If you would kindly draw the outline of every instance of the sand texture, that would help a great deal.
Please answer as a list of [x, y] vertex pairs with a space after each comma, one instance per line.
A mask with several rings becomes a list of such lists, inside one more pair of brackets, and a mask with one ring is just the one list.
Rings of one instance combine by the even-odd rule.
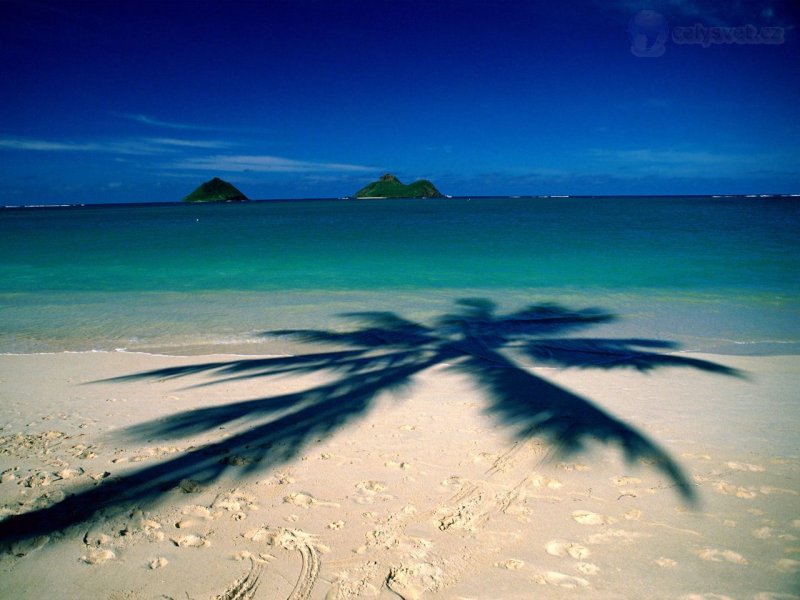
[[[681, 356], [687, 360], [724, 365], [737, 372], [667, 365], [644, 373], [636, 370], [530, 368], [518, 374], [498, 366], [482, 370], [441, 362], [406, 372], [403, 361], [354, 369], [296, 368], [300, 357], [280, 359], [226, 355], [177, 357], [117, 352], [0, 356], [0, 541], [0, 598], [333, 600], [355, 598], [511, 598], [670, 598], [685, 600], [782, 600], [800, 597], [800, 401], [799, 357]], [[380, 379], [388, 373], [402, 373], [394, 380]]]

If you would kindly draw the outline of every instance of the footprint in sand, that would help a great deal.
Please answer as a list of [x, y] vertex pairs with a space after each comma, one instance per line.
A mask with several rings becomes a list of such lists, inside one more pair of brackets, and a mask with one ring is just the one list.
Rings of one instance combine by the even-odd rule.
[[115, 554], [112, 550], [99, 548], [88, 548], [85, 554], [80, 557], [80, 560], [91, 565], [99, 565], [116, 558]]
[[377, 500], [383, 500], [392, 499], [391, 495], [384, 493], [387, 488], [385, 484], [375, 481], [368, 480], [362, 481], [356, 484], [356, 492], [352, 497], [353, 501], [359, 504], [369, 504], [373, 503]]
[[524, 566], [525, 562], [517, 559], [509, 559], [507, 560], [498, 562], [493, 566], [509, 570], [518, 570]]
[[773, 537], [775, 533], [773, 529], [769, 527], [762, 527], [757, 529], [753, 530], [752, 535], [757, 539], [765, 540]]
[[75, 469], [69, 468], [65, 468], [55, 473], [58, 478], [62, 480], [72, 479], [81, 475], [85, 472], [82, 468]]
[[540, 575], [536, 575], [533, 579], [535, 582], [543, 585], [548, 584], [570, 589], [574, 589], [580, 587], [585, 587], [589, 585], [588, 581], [582, 578], [570, 576], [556, 571], [549, 571]]
[[429, 563], [420, 563], [391, 569], [386, 579], [386, 584], [389, 589], [404, 600], [416, 600], [424, 597], [427, 592], [437, 591], [442, 585], [444, 578], [444, 572], [438, 567]]
[[619, 542], [630, 543], [642, 537], [649, 537], [649, 534], [647, 534], [616, 529], [609, 529], [609, 530], [599, 533], [591, 535], [586, 538], [586, 542], [590, 544], [599, 544]]
[[183, 548], [185, 547], [198, 548], [209, 547], [211, 543], [206, 536], [200, 536], [192, 534], [182, 536], [177, 536], [169, 539], [176, 546]]
[[407, 505], [398, 511], [393, 512], [384, 520], [378, 522], [373, 530], [366, 532], [365, 536], [366, 544], [354, 550], [358, 554], [364, 554], [371, 548], [377, 547], [387, 549], [392, 548], [400, 544], [400, 539], [403, 535], [402, 533], [409, 518], [417, 513], [417, 509], [412, 505]]
[[592, 512], [588, 511], [574, 511], [572, 514], [572, 519], [580, 524], [589, 525], [604, 525], [613, 523], [615, 520], [610, 517]]
[[148, 562], [148, 567], [152, 570], [154, 570], [165, 567], [169, 561], [164, 557], [158, 557], [153, 559]]
[[307, 509], [318, 502], [310, 495], [302, 493], [292, 493], [284, 497], [283, 501], [286, 503], [301, 507]]
[[98, 531], [91, 531], [91, 530], [84, 535], [83, 541], [86, 546], [90, 546], [97, 547], [110, 543], [113, 539], [108, 535]]
[[782, 559], [777, 562], [775, 567], [779, 572], [783, 573], [792, 574], [797, 573], [800, 569], [800, 561], [792, 559]]
[[191, 505], [186, 507], [182, 510], [182, 514], [186, 516], [190, 516], [207, 520], [212, 520], [219, 517], [221, 513], [219, 512], [213, 512], [207, 507], [196, 505]]
[[287, 495], [283, 500], [286, 503], [301, 507], [305, 509], [309, 509], [313, 506], [339, 507], [340, 505], [336, 503], [321, 501], [308, 494], [298, 492]]
[[585, 575], [595, 575], [600, 572], [600, 568], [596, 565], [591, 563], [581, 562], [577, 564], [576, 569]]
[[32, 488], [37, 487], [44, 487], [49, 486], [52, 480], [49, 473], [45, 472], [39, 472], [29, 476], [23, 482], [24, 487]]
[[332, 522], [327, 525], [327, 528], [333, 530], [338, 530], [343, 528], [345, 524], [344, 521], [340, 520], [338, 521]]
[[754, 472], [763, 472], [766, 470], [763, 466], [746, 463], [732, 462], [727, 462], [726, 465], [729, 469], [737, 471]]
[[134, 516], [132, 523], [133, 523], [133, 529], [142, 532], [144, 536], [152, 541], [161, 541], [164, 539], [165, 535], [162, 530], [162, 524], [155, 520], [146, 518], [143, 514]]
[[661, 557], [653, 562], [658, 566], [664, 568], [674, 568], [677, 566], [677, 562], [672, 559], [664, 557]]
[[196, 526], [197, 522], [192, 519], [182, 519], [175, 523], [175, 527], [179, 529], [185, 529]]
[[222, 509], [230, 512], [237, 513], [253, 510], [258, 510], [258, 506], [255, 502], [255, 498], [248, 494], [243, 493], [238, 490], [234, 490], [216, 498], [212, 504], [212, 509]]
[[744, 565], [748, 564], [748, 561], [742, 555], [730, 550], [724, 550], [709, 548], [705, 548], [694, 551], [698, 557], [705, 561], [716, 562], [720, 562], [725, 561], [737, 564]]
[[295, 479], [287, 473], [283, 472], [276, 472], [273, 476], [267, 479], [260, 482], [261, 484], [272, 485], [287, 485], [295, 482]]
[[266, 540], [270, 534], [268, 530], [262, 527], [258, 527], [260, 528], [253, 529], [240, 535], [246, 539], [256, 542], [261, 542]]
[[759, 494], [753, 489], [736, 486], [725, 481], [719, 481], [714, 486], [715, 491], [724, 495], [733, 495], [739, 498], [746, 499], [753, 499]]
[[531, 485], [536, 488], [545, 488], [553, 490], [562, 488], [563, 484], [560, 480], [552, 478], [547, 477], [539, 474], [535, 474], [537, 475], [532, 476], [530, 480]]
[[179, 482], [178, 488], [183, 492], [189, 494], [198, 493], [202, 491], [202, 486], [197, 481], [190, 479], [184, 479]]
[[334, 573], [331, 582], [331, 586], [325, 596], [325, 600], [335, 600], [355, 598], [377, 598], [382, 592], [372, 583], [380, 581], [380, 587], [382, 588], [387, 578], [385, 574], [385, 568], [380, 566], [377, 561], [370, 561], [360, 564], [349, 570]]
[[552, 556], [564, 557], [569, 556], [577, 560], [581, 560], [589, 556], [591, 553], [589, 549], [579, 544], [561, 540], [553, 540], [546, 544], [545, 551]]

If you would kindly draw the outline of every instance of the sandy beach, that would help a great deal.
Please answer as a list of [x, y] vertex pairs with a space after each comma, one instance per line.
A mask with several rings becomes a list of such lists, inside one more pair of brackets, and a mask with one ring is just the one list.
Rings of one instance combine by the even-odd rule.
[[[180, 357], [118, 352], [1, 355], [0, 508], [4, 552], [0, 564], [0, 597], [133, 599], [562, 598], [789, 599], [800, 595], [800, 461], [798, 454], [800, 363], [797, 356], [681, 356], [738, 370], [737, 376], [669, 365], [654, 371], [529, 368], [530, 378], [583, 403], [591, 427], [571, 439], [567, 433], [586, 424], [560, 413], [562, 438], [576, 443], [559, 445], [541, 424], [529, 423], [522, 407], [510, 412], [466, 371], [440, 364], [420, 372], [410, 384], [380, 390], [370, 402], [359, 402], [352, 390], [341, 405], [325, 404], [343, 374], [320, 370], [263, 375], [269, 357], [223, 355]], [[546, 422], [555, 413], [548, 408], [535, 417]], [[35, 513], [34, 521], [14, 516]]]

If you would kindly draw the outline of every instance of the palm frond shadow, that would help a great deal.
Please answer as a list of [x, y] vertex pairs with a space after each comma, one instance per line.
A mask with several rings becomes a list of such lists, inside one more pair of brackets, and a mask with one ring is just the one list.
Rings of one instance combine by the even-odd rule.
[[180, 378], [196, 374], [208, 374], [210, 385], [231, 381], [280, 375], [326, 372], [334, 376], [332, 380], [301, 391], [181, 412], [132, 427], [125, 433], [130, 440], [140, 442], [185, 437], [225, 428], [234, 432], [219, 441], [195, 448], [175, 457], [77, 492], [49, 507], [5, 518], [0, 524], [0, 540], [5, 542], [57, 532], [99, 517], [110, 518], [134, 507], [154, 505], [186, 478], [209, 485], [224, 475], [244, 475], [292, 460], [313, 440], [325, 437], [368, 412], [380, 394], [409, 385], [420, 372], [443, 363], [468, 375], [487, 393], [488, 412], [520, 439], [536, 436], [547, 438], [559, 455], [572, 455], [594, 441], [619, 447], [629, 461], [645, 460], [664, 475], [686, 503], [695, 501], [694, 490], [677, 463], [666, 452], [634, 428], [606, 412], [587, 399], [543, 379], [522, 366], [513, 356], [522, 356], [544, 365], [584, 368], [632, 368], [643, 372], [664, 366], [687, 367], [725, 375], [739, 376], [739, 372], [711, 361], [657, 352], [676, 348], [673, 343], [658, 340], [563, 337], [572, 332], [613, 320], [615, 316], [598, 309], [573, 310], [554, 304], [537, 304], [507, 315], [497, 314], [494, 304], [486, 299], [461, 299], [452, 313], [444, 315], [430, 326], [412, 322], [390, 312], [365, 312], [348, 314], [361, 326], [349, 332], [317, 330], [282, 330], [267, 333], [289, 335], [310, 342], [336, 345], [336, 350], [296, 356], [242, 359], [178, 366], [127, 375], [110, 380], [122, 382], [149, 379]]

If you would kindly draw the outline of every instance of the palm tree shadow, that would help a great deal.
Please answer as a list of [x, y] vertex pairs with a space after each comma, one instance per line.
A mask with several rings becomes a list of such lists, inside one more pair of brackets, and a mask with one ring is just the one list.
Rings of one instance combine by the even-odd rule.
[[267, 332], [335, 346], [335, 350], [296, 356], [242, 359], [178, 366], [127, 375], [109, 380], [121, 382], [149, 379], [179, 378], [204, 373], [211, 379], [206, 385], [286, 374], [330, 373], [332, 380], [295, 392], [181, 412], [128, 428], [126, 438], [139, 443], [208, 433], [224, 427], [234, 432], [221, 439], [189, 450], [173, 458], [77, 491], [52, 506], [8, 517], [0, 523], [0, 541], [6, 542], [52, 534], [99, 517], [112, 518], [132, 508], [154, 505], [187, 478], [201, 485], [211, 484], [224, 475], [242, 476], [292, 460], [313, 440], [324, 438], [357, 418], [365, 416], [380, 395], [410, 385], [418, 374], [437, 365], [449, 365], [473, 378], [488, 397], [488, 412], [520, 439], [536, 436], [546, 438], [560, 456], [581, 452], [591, 441], [618, 446], [629, 461], [645, 460], [665, 475], [686, 503], [695, 502], [694, 490], [677, 463], [663, 450], [636, 429], [602, 410], [589, 400], [538, 377], [519, 363], [514, 354], [544, 365], [584, 368], [633, 368], [643, 372], [666, 366], [687, 367], [737, 377], [739, 372], [716, 363], [657, 351], [675, 349], [675, 344], [658, 340], [586, 338], [574, 337], [572, 333], [615, 318], [601, 309], [572, 310], [556, 304], [537, 304], [507, 315], [497, 314], [494, 304], [484, 299], [457, 300], [455, 312], [441, 316], [432, 326], [416, 323], [389, 312], [349, 313], [361, 326], [349, 332], [317, 330], [286, 330]]

